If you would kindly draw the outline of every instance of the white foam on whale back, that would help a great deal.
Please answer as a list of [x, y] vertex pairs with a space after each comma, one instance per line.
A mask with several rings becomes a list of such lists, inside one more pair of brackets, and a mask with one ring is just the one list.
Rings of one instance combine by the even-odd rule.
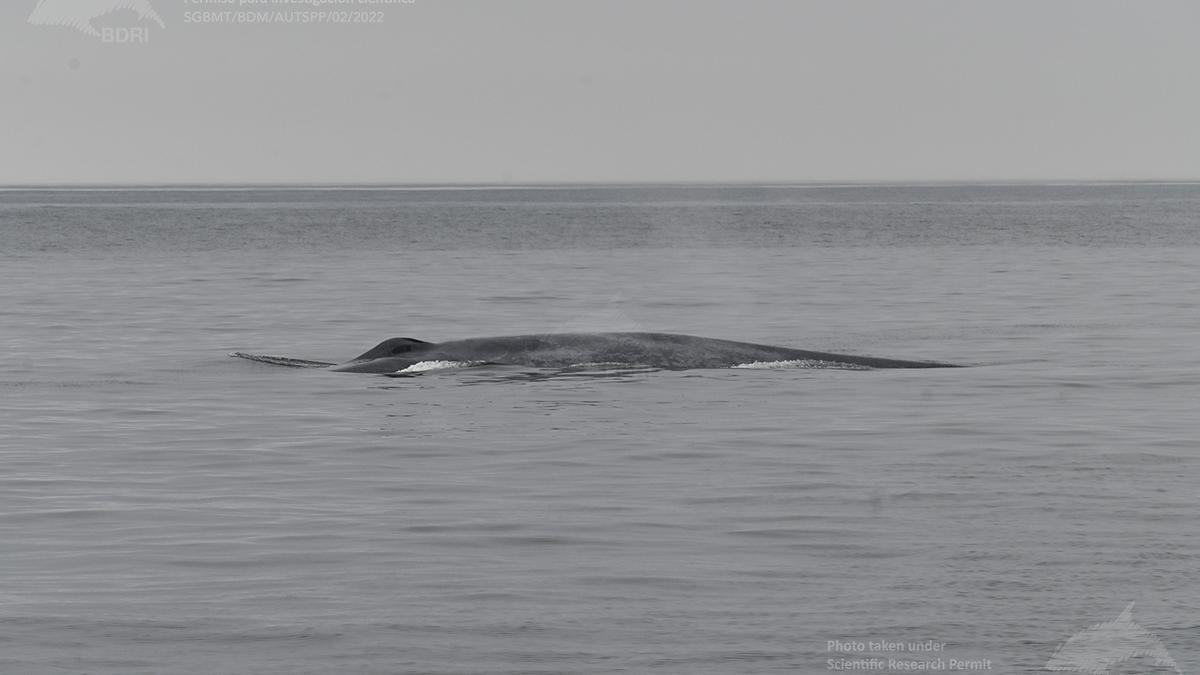
[[453, 361], [438, 360], [434, 361], [422, 361], [411, 365], [395, 372], [400, 373], [415, 373], [439, 370], [463, 368], [470, 367], [474, 365], [478, 365], [478, 362], [464, 361]]
[[869, 370], [872, 368], [855, 364], [839, 362], [808, 359], [798, 359], [800, 360], [760, 361], [733, 365], [732, 368], [743, 369], [836, 369]]

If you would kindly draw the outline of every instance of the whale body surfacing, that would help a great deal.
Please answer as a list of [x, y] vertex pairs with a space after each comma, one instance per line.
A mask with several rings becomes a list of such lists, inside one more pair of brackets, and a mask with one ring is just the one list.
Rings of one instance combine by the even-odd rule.
[[348, 362], [337, 364], [235, 353], [230, 355], [284, 365], [322, 366], [336, 372], [395, 373], [422, 362], [446, 362], [476, 365], [484, 364], [560, 368], [592, 364], [618, 364], [674, 370], [705, 368], [726, 368], [748, 364], [799, 361], [835, 367], [886, 368], [938, 368], [959, 366], [938, 362], [901, 360], [811, 351], [742, 342], [666, 333], [623, 332], [619, 333], [564, 333], [477, 338], [435, 343], [404, 337], [389, 338]]

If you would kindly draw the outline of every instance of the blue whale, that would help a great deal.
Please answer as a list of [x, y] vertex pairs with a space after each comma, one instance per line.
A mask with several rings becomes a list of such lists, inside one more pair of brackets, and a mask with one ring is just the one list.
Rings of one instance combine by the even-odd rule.
[[451, 362], [478, 365], [488, 364], [559, 368], [591, 364], [624, 364], [675, 370], [706, 368], [726, 368], [743, 364], [788, 361], [805, 361], [820, 365], [874, 368], [939, 368], [959, 366], [942, 362], [901, 360], [801, 350], [791, 348], [667, 333], [621, 332], [617, 333], [561, 333], [475, 338], [435, 343], [404, 337], [390, 338], [351, 360], [341, 364], [255, 355], [235, 352], [232, 356], [282, 365], [328, 368], [337, 372], [372, 373], [395, 373], [421, 362]]

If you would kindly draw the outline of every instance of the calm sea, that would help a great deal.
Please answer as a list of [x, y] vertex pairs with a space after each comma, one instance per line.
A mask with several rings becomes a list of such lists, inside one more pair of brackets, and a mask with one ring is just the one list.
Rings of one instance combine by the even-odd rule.
[[[0, 189], [0, 672], [18, 674], [771, 673], [902, 672], [869, 660], [970, 661], [989, 674], [1039, 672], [1062, 642], [1135, 604], [1132, 616], [1189, 673], [1200, 665], [1200, 185], [630, 187], [463, 189]], [[409, 379], [284, 368], [227, 358], [235, 350], [338, 362], [394, 335], [431, 340], [569, 330], [652, 330], [973, 367], [942, 370], [708, 370], [535, 377], [498, 368], [431, 374]], [[1137, 655], [1118, 672], [1176, 672]]]

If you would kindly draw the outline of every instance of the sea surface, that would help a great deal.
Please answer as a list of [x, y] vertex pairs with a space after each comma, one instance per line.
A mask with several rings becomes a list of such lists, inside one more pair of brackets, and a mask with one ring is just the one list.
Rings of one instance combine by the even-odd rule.
[[[0, 189], [0, 674], [688, 674], [900, 672], [887, 658], [928, 662], [927, 672], [953, 672], [951, 659], [991, 674], [1041, 672], [1063, 641], [1124, 611], [1187, 672], [1200, 673], [1200, 184], [1045, 185], [626, 186], [453, 188]], [[972, 367], [934, 370], [745, 369], [552, 373], [492, 366], [399, 378], [280, 367], [228, 357], [234, 351], [340, 362], [393, 335], [436, 341], [482, 336], [584, 330], [662, 331], [890, 358], [941, 360]], [[1136, 654], [1110, 672], [1178, 672]]]

